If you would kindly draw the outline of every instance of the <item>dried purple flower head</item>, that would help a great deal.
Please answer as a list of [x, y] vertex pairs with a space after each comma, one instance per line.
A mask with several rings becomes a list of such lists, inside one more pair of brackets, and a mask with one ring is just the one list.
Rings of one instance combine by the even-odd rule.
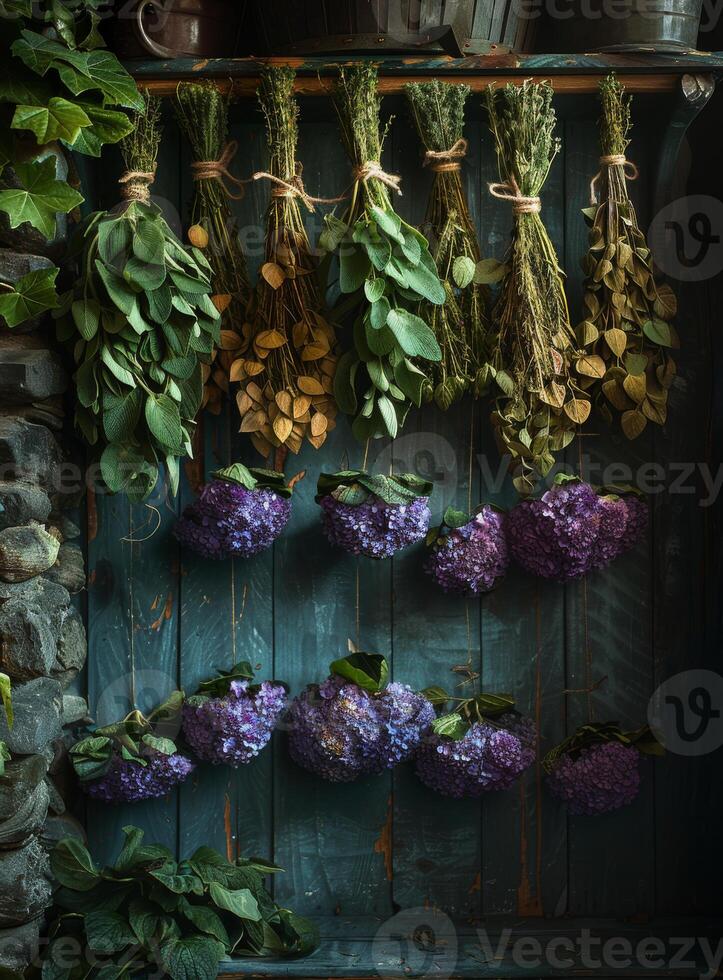
[[241, 464], [234, 465], [213, 475], [213, 479], [203, 489], [197, 500], [186, 509], [174, 527], [174, 534], [181, 543], [207, 558], [250, 557], [269, 547], [285, 528], [291, 513], [290, 489], [285, 484], [283, 474], [259, 469], [249, 469]]
[[283, 685], [264, 682], [252, 688], [248, 680], [234, 680], [229, 683], [227, 693], [220, 697], [209, 697], [203, 693], [186, 699], [183, 708], [183, 732], [190, 746], [199, 758], [207, 762], [239, 767], [257, 756], [269, 741], [276, 724], [286, 705], [286, 691]]
[[445, 592], [452, 592], [471, 597], [491, 591], [507, 571], [509, 560], [505, 528], [505, 514], [485, 504], [473, 517], [450, 510], [446, 511], [443, 525], [436, 532], [431, 532], [427, 539], [431, 546], [431, 551], [424, 565], [425, 571], [433, 577]]
[[555, 764], [548, 778], [548, 784], [555, 796], [567, 803], [569, 813], [576, 815], [596, 815], [615, 810], [632, 802], [638, 794], [640, 782], [640, 753], [636, 748], [613, 741], [582, 748], [576, 758], [568, 754], [562, 755]]
[[424, 784], [442, 795], [458, 798], [478, 798], [485, 792], [509, 788], [534, 761], [536, 756], [536, 732], [532, 722], [515, 714], [507, 714], [494, 721], [484, 721], [471, 724], [464, 735], [457, 739], [436, 733], [426, 735], [415, 756], [417, 775]]
[[330, 543], [354, 555], [363, 555], [374, 558], [387, 558], [407, 546], [423, 539], [427, 532], [431, 515], [427, 502], [432, 486], [410, 474], [395, 476], [374, 476], [358, 471], [345, 471], [335, 474], [320, 474], [316, 501], [321, 505], [323, 530]]
[[91, 798], [113, 804], [138, 802], [143, 800], [163, 797], [185, 780], [195, 767], [192, 761], [180, 753], [166, 754], [149, 750], [142, 753], [145, 764], [122, 758], [117, 752], [113, 753], [109, 767], [104, 775], [97, 779], [82, 784], [84, 790]]
[[558, 482], [539, 499], [521, 501], [510, 511], [507, 521], [508, 540], [512, 556], [526, 570], [538, 576], [564, 582], [584, 575], [591, 570], [608, 564], [636, 544], [644, 526], [643, 511], [648, 511], [645, 504], [635, 493], [627, 493], [623, 497], [604, 489], [599, 493], [589, 484], [565, 477], [559, 477]]
[[[393, 683], [385, 687], [388, 668], [383, 658], [364, 654], [353, 654], [332, 664], [332, 675], [322, 685], [311, 685], [292, 702], [288, 716], [290, 754], [296, 763], [332, 782], [347, 782], [368, 774], [382, 772], [411, 757], [425, 731], [435, 718], [431, 703], [405, 685]], [[368, 689], [348, 677], [357, 677]]]

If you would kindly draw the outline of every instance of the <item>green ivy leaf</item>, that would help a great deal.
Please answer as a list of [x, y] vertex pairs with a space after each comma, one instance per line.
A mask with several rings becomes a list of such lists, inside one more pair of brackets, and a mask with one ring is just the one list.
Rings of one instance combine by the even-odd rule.
[[476, 266], [473, 260], [468, 256], [460, 256], [454, 260], [452, 271], [454, 282], [460, 289], [464, 289], [472, 283], [475, 275]]
[[439, 361], [441, 357], [441, 351], [433, 332], [421, 318], [402, 308], [391, 310], [386, 323], [393, 333], [402, 350], [408, 355], [414, 357], [420, 357], [432, 361]]
[[149, 430], [161, 445], [175, 452], [180, 451], [183, 442], [180, 417], [178, 406], [170, 396], [164, 394], [158, 395], [151, 394], [146, 398], [145, 407], [145, 417]]
[[334, 661], [330, 666], [330, 672], [353, 682], [363, 689], [372, 693], [378, 693], [386, 688], [389, 677], [388, 663], [383, 656], [376, 654], [369, 654], [362, 651], [356, 651], [343, 658]]
[[59, 301], [54, 285], [59, 269], [54, 268], [33, 271], [20, 278], [9, 292], [0, 291], [0, 315], [5, 321], [7, 326], [12, 328], [48, 310], [58, 308]]
[[101, 876], [93, 861], [89, 852], [80, 841], [75, 838], [66, 838], [58, 843], [53, 850], [50, 857], [52, 871], [55, 878], [60, 884], [74, 890], [83, 892], [91, 890], [100, 882]]
[[11, 228], [15, 228], [27, 222], [47, 238], [51, 239], [55, 233], [57, 213], [67, 213], [83, 201], [82, 196], [63, 181], [56, 179], [55, 173], [56, 161], [52, 155], [45, 159], [16, 165], [15, 170], [20, 187], [0, 190], [0, 209], [8, 215]]
[[4, 673], [0, 673], [0, 699], [5, 711], [8, 727], [12, 728], [14, 719], [11, 692], [11, 681], [9, 676]]
[[33, 133], [39, 145], [44, 145], [55, 140], [62, 140], [71, 145], [77, 140], [84, 127], [92, 125], [89, 116], [81, 107], [62, 97], [54, 96], [49, 99], [46, 105], [17, 105], [11, 123], [11, 128], [17, 130], [28, 130]]
[[70, 141], [63, 137], [62, 141], [75, 151], [93, 157], [100, 157], [103, 145], [116, 143], [128, 134], [133, 131], [133, 122], [124, 112], [95, 105], [85, 101], [78, 101], [75, 106], [84, 112], [89, 121], [89, 125], [80, 129], [74, 139]]
[[257, 901], [250, 890], [246, 888], [231, 890], [216, 882], [211, 882], [209, 886], [209, 895], [216, 906], [230, 912], [239, 918], [252, 921], [260, 921], [262, 917]]
[[217, 940], [211, 937], [197, 935], [184, 938], [173, 939], [162, 944], [160, 948], [160, 957], [164, 969], [172, 980], [216, 980], [219, 964], [226, 952], [224, 946]]

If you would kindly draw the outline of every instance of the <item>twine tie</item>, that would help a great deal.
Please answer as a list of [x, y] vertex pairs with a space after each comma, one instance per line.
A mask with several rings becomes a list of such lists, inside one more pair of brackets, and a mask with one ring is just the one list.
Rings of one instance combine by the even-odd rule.
[[151, 203], [150, 186], [153, 182], [155, 178], [155, 171], [147, 171], [134, 170], [127, 171], [119, 178], [118, 182], [121, 187], [121, 195], [124, 200], [131, 201], [137, 201], [146, 204]]
[[[627, 159], [624, 154], [610, 154], [599, 157], [599, 163], [601, 167], [619, 166], [623, 168], [624, 175], [627, 180], [632, 181], [637, 180], [639, 176], [639, 171], [635, 163]], [[590, 183], [590, 202], [592, 206], [598, 203], [597, 194], [597, 188], [602, 176], [602, 168], [592, 179]]]
[[461, 161], [466, 157], [468, 150], [468, 141], [464, 138], [459, 138], [452, 147], [447, 150], [439, 151], [427, 150], [425, 153], [423, 166], [429, 166], [434, 173], [453, 172], [457, 172], [461, 170]]
[[515, 179], [511, 176], [506, 182], [496, 183], [490, 183], [488, 187], [490, 194], [497, 199], [512, 202], [513, 214], [538, 214], [541, 210], [541, 199], [537, 196], [526, 196], [522, 195]]
[[296, 198], [302, 201], [310, 212], [315, 212], [315, 204], [336, 204], [346, 199], [346, 195], [332, 198], [315, 197], [307, 193], [302, 179], [303, 169], [302, 165], [299, 161], [296, 165], [296, 173], [289, 182], [269, 172], [257, 172], [252, 175], [251, 180], [267, 179], [274, 185], [271, 191], [272, 198]]
[[371, 179], [376, 179], [401, 196], [401, 176], [390, 174], [384, 171], [379, 161], [368, 161], [363, 164], [353, 168], [352, 175], [355, 180], [365, 183]]
[[[191, 164], [192, 177], [194, 181], [203, 180], [215, 180], [220, 184], [227, 197], [233, 200], [241, 200], [245, 194], [245, 189], [244, 185], [249, 182], [236, 177], [229, 171], [228, 166], [237, 152], [238, 146], [237, 141], [233, 140], [226, 144], [221, 155], [218, 160], [196, 161]], [[231, 189], [228, 184], [238, 188], [238, 193]]]

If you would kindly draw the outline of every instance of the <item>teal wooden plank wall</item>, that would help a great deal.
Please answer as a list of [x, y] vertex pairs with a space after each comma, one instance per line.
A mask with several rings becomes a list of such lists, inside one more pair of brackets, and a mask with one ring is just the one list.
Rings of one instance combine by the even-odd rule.
[[[320, 453], [307, 449], [287, 463], [287, 475], [307, 470], [294, 495], [292, 524], [273, 550], [248, 562], [210, 563], [180, 553], [169, 529], [202, 477], [233, 458], [254, 458], [237, 431], [235, 406], [223, 416], [204, 420], [201, 454], [187, 468], [179, 501], [158, 490], [148, 506], [130, 506], [124, 498], [97, 497], [89, 501], [88, 692], [98, 723], [109, 723], [136, 704], [146, 710], [179, 684], [191, 693], [198, 681], [241, 656], [258, 665], [260, 676], [286, 679], [294, 691], [325, 676], [328, 663], [344, 651], [348, 636], [391, 659], [394, 677], [418, 687], [451, 681], [450, 667], [470, 659], [488, 690], [513, 690], [520, 708], [539, 722], [542, 753], [592, 714], [634, 727], [643, 722], [653, 688], [670, 674], [713, 656], [705, 536], [710, 513], [699, 506], [698, 495], [656, 496], [648, 541], [612, 568], [568, 587], [537, 581], [513, 569], [500, 589], [480, 602], [443, 596], [420, 571], [421, 546], [381, 564], [332, 552], [321, 535], [314, 493], [317, 471], [361, 464], [362, 454], [343, 419]], [[647, 766], [640, 799], [626, 811], [596, 820], [573, 819], [546, 793], [539, 764], [515, 790], [478, 802], [444, 800], [425, 791], [408, 768], [344, 787], [326, 785], [290, 764], [281, 732], [270, 749], [243, 771], [201, 767], [181, 790], [164, 800], [125, 808], [87, 807], [90, 844], [104, 857], [114, 853], [122, 826], [131, 822], [185, 854], [204, 842], [224, 851], [268, 854], [288, 870], [275, 883], [277, 898], [311, 914], [391, 914], [395, 909], [435, 903], [454, 914], [639, 915], [707, 912], [714, 885], [712, 798], [711, 760], [675, 758]], [[483, 405], [466, 401], [445, 415], [429, 408], [412, 414], [401, 438], [371, 447], [370, 462], [379, 469], [416, 470], [435, 479], [434, 517], [449, 503], [514, 502], [510, 486], [494, 480], [498, 461]], [[567, 461], [575, 466], [580, 451], [595, 464], [705, 461], [710, 404], [709, 345], [704, 293], [688, 288], [678, 324], [685, 343], [666, 433], [651, 433], [632, 446], [592, 425]], [[579, 212], [597, 167], [596, 104], [591, 99], [559, 99], [563, 147], [544, 192], [544, 216], [566, 269], [574, 318], [581, 302], [579, 263], [587, 239]], [[490, 142], [478, 104], [469, 117], [470, 156], [464, 171], [485, 254], [503, 257], [511, 219], [507, 206], [482, 190], [496, 176]], [[309, 191], [329, 195], [343, 188], [348, 169], [331, 114], [316, 101], [303, 103], [300, 154]], [[419, 165], [417, 143], [401, 103], [389, 105], [397, 114], [384, 162], [404, 177], [400, 211], [410, 220], [421, 221], [430, 177]], [[644, 175], [633, 189], [644, 222], [665, 107], [639, 99], [632, 155]], [[187, 149], [169, 121], [155, 191], [172, 213], [184, 214], [191, 195]], [[246, 174], [265, 165], [264, 134], [254, 105], [236, 106], [232, 133], [242, 147], [235, 163]], [[260, 258], [266, 186], [256, 184], [237, 206], [254, 270]], [[565, 691], [585, 688], [606, 675], [607, 680], [591, 698]], [[114, 203], [112, 183], [105, 184], [101, 204]], [[321, 218], [315, 214], [309, 223], [315, 237]]]

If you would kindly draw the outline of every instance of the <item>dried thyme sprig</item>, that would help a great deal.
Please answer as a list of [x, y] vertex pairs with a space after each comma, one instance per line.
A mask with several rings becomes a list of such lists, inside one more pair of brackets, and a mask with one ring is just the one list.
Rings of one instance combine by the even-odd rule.
[[266, 120], [270, 155], [269, 174], [284, 184], [273, 182], [268, 213], [265, 260], [253, 299], [251, 312], [252, 332], [241, 355], [232, 366], [232, 379], [241, 382], [237, 402], [241, 418], [241, 431], [250, 433], [255, 448], [266, 457], [275, 448], [284, 447], [298, 453], [305, 438], [318, 449], [335, 424], [336, 406], [332, 392], [336, 365], [336, 335], [327, 315], [317, 273], [317, 266], [304, 226], [300, 206], [303, 189], [300, 179], [301, 169], [296, 158], [298, 135], [298, 107], [293, 95], [295, 73], [291, 68], [269, 68], [263, 73], [258, 98]]
[[398, 433], [412, 404], [419, 406], [427, 376], [415, 361], [438, 361], [442, 353], [431, 329], [415, 311], [423, 300], [440, 305], [446, 300], [426, 238], [396, 215], [389, 192], [399, 188], [399, 177], [385, 173], [380, 162], [385, 134], [380, 132], [377, 69], [367, 64], [341, 71], [333, 93], [344, 144], [353, 167], [354, 180], [349, 206], [342, 221], [329, 214], [319, 245], [328, 252], [339, 252], [339, 283], [353, 327], [353, 346], [340, 359], [335, 388], [337, 403], [342, 410], [355, 417], [352, 430], [359, 441]]
[[631, 126], [630, 101], [613, 73], [599, 84], [603, 112], [600, 121], [601, 169], [591, 188], [600, 198], [583, 211], [590, 226], [589, 251], [582, 262], [585, 275], [585, 319], [576, 327], [577, 339], [586, 352], [578, 362], [578, 371], [585, 376], [584, 385], [595, 397], [598, 410], [611, 423], [614, 411], [619, 414], [622, 431], [631, 440], [641, 435], [649, 420], [662, 426], [667, 418], [668, 392], [677, 370], [670, 351], [680, 345], [671, 321], [678, 310], [675, 296], [669, 285], [655, 281], [651, 254], [628, 195], [627, 183], [638, 172], [625, 157]]
[[493, 315], [498, 334], [492, 369], [501, 392], [492, 419], [503, 448], [512, 455], [515, 466], [515, 487], [523, 494], [533, 491], [537, 476], [544, 476], [554, 465], [553, 453], [566, 447], [574, 437], [576, 426], [587, 419], [591, 405], [574, 378], [575, 336], [570, 324], [562, 273], [555, 250], [540, 215], [539, 196], [561, 144], [554, 134], [556, 121], [550, 84], [526, 81], [520, 86], [506, 85], [500, 96], [490, 87], [486, 96], [490, 127], [495, 140], [501, 184], [491, 186], [492, 193], [512, 202], [514, 224], [506, 271]]
[[[246, 262], [240, 243], [237, 223], [232, 213], [228, 195], [220, 181], [211, 177], [203, 177], [194, 181], [194, 198], [192, 206], [192, 222], [187, 234], [191, 244], [202, 249], [212, 269], [213, 301], [222, 314], [221, 348], [214, 352], [214, 365], [204, 367], [204, 406], [216, 415], [220, 413], [225, 395], [228, 391], [230, 366], [242, 344], [242, 329], [245, 322], [250, 293]], [[195, 163], [221, 160], [227, 146], [228, 126], [228, 100], [213, 82], [179, 82], [176, 93], [175, 110], [180, 127], [191, 147]]]
[[430, 393], [439, 407], [445, 410], [470, 389], [479, 394], [484, 390], [487, 373], [484, 368], [491, 356], [490, 327], [486, 312], [488, 289], [476, 280], [481, 252], [462, 181], [460, 160], [465, 154], [464, 127], [464, 108], [471, 91], [467, 85], [432, 82], [407, 84], [405, 88], [420, 139], [427, 153], [425, 161], [435, 173], [426, 218], [434, 258], [447, 295], [446, 303], [440, 307], [425, 302], [422, 313], [434, 332], [442, 352], [441, 361], [433, 366]]

